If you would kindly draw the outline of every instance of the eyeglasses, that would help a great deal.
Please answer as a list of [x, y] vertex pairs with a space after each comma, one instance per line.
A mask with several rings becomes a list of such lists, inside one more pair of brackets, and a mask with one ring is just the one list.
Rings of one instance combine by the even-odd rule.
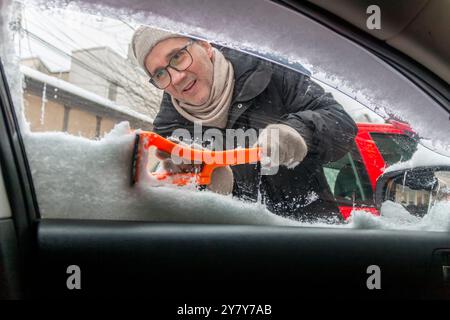
[[170, 73], [168, 70], [169, 67], [179, 72], [188, 69], [191, 65], [193, 61], [192, 56], [187, 49], [187, 47], [194, 43], [194, 40], [190, 40], [187, 44], [174, 54], [171, 58], [168, 65], [163, 68], [157, 69], [151, 77], [149, 82], [158, 88], [163, 90], [171, 84], [172, 80]]

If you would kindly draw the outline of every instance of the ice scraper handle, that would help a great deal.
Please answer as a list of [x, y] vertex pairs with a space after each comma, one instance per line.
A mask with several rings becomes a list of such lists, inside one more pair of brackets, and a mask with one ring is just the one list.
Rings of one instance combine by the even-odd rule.
[[201, 172], [195, 174], [196, 182], [200, 185], [209, 185], [211, 181], [211, 176], [215, 168], [222, 166], [245, 164], [254, 163], [260, 160], [261, 148], [236, 149], [221, 151], [214, 151], [203, 149], [196, 149], [180, 144], [175, 143], [153, 132], [143, 131], [137, 133], [140, 139], [144, 139], [144, 148], [147, 149], [154, 145], [156, 148], [169, 154], [173, 154], [177, 157], [187, 160], [189, 162], [202, 164], [202, 168]]

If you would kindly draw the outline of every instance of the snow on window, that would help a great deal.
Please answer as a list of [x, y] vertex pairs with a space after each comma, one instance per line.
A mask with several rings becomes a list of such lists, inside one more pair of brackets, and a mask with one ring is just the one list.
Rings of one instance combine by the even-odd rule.
[[161, 221], [170, 222], [222, 223], [241, 224], [300, 225], [297, 222], [283, 218], [267, 211], [263, 206], [242, 202], [227, 196], [221, 196], [211, 192], [199, 192], [169, 185], [158, 185], [155, 179], [153, 183], [140, 183], [133, 187], [130, 186], [131, 151], [133, 147], [134, 137], [127, 122], [123, 122], [102, 139], [96, 142], [82, 137], [77, 137], [64, 133], [31, 133], [24, 136], [42, 218], [96, 219]]
[[[275, 215], [259, 204], [242, 202], [231, 197], [218, 195], [212, 192], [199, 192], [169, 185], [162, 185], [157, 182], [142, 184], [131, 187], [129, 182], [130, 154], [134, 139], [128, 124], [124, 121], [100, 141], [94, 141], [61, 133], [32, 133], [25, 136], [26, 144], [41, 213], [44, 218], [93, 219], [125, 220], [233, 224], [332, 227], [324, 221], [312, 224], [303, 223]], [[438, 203], [422, 220], [412, 215], [398, 203], [388, 202], [383, 204], [380, 217], [373, 216], [365, 211], [354, 211], [349, 224], [334, 226], [342, 228], [369, 229], [394, 229], [440, 231], [450, 230], [450, 201]], [[316, 194], [310, 194], [311, 201], [316, 200]]]

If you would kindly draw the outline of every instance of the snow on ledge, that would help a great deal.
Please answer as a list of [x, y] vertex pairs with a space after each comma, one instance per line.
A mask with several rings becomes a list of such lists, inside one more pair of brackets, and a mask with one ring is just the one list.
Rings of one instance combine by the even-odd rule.
[[108, 99], [102, 97], [96, 94], [65, 81], [54, 77], [50, 76], [26, 66], [20, 66], [20, 71], [26, 76], [47, 84], [75, 95], [94, 102], [105, 107], [127, 115], [145, 122], [153, 123], [153, 119], [124, 106], [121, 106]]

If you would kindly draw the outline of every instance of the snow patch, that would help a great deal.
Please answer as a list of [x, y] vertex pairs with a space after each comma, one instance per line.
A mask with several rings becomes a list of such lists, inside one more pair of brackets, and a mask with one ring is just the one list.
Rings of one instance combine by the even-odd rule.
[[379, 216], [375, 216], [365, 211], [359, 210], [352, 211], [348, 226], [349, 228], [362, 229], [377, 229], [398, 230], [433, 231], [447, 232], [450, 231], [450, 201], [446, 201], [438, 203], [434, 206], [431, 209], [423, 218], [419, 218], [410, 214], [402, 205], [389, 201], [385, 201], [380, 209], [381, 215]]
[[[422, 220], [411, 215], [400, 205], [390, 202], [384, 203], [381, 209], [382, 216], [376, 217], [364, 211], [354, 211], [348, 225], [336, 224], [331, 226], [330, 221], [319, 221], [315, 223], [303, 223], [276, 215], [268, 211], [264, 205], [257, 203], [244, 202], [228, 196], [219, 195], [209, 191], [200, 192], [192, 188], [186, 188], [163, 184], [148, 176], [148, 180], [141, 180], [134, 187], [130, 187], [130, 175], [131, 157], [134, 141], [128, 122], [122, 122], [101, 140], [91, 140], [61, 132], [27, 133], [24, 138], [42, 218], [91, 219], [200, 223], [267, 225], [352, 228], [363, 229], [395, 229], [441, 231], [450, 230], [450, 202], [437, 204]], [[306, 196], [307, 203], [311, 203], [319, 198], [314, 192]]]
[[131, 160], [134, 138], [127, 122], [122, 122], [101, 140], [95, 141], [58, 132], [50, 133], [29, 133], [24, 136], [27, 152], [42, 218], [137, 220], [175, 222], [216, 223], [241, 224], [298, 225], [296, 221], [286, 219], [271, 213], [263, 206], [239, 201], [228, 196], [222, 196], [208, 191], [200, 192], [170, 185], [162, 185], [158, 182], [148, 183], [141, 182], [133, 187], [130, 186], [130, 176]]
[[306, 200], [303, 206], [305, 207], [318, 200], [319, 198], [318, 194], [313, 191], [308, 193], [305, 200]]

